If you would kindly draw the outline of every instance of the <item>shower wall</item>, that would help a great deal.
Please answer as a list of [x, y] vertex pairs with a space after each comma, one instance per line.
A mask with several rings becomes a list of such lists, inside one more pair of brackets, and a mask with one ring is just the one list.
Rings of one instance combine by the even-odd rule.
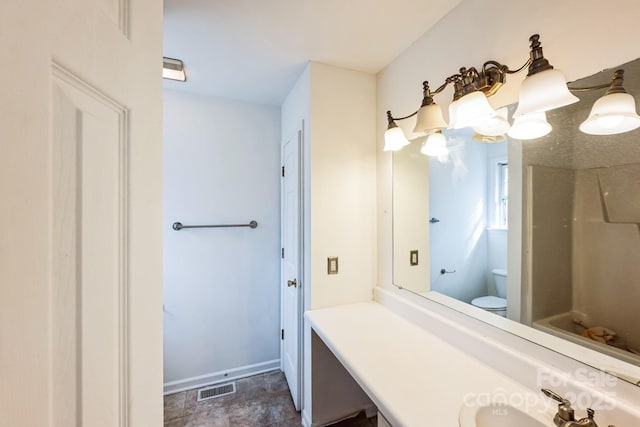
[[640, 229], [638, 224], [625, 222], [635, 220], [633, 211], [628, 208], [634, 204], [640, 182], [640, 165], [621, 166], [577, 170], [533, 165], [528, 168], [529, 186], [528, 197], [530, 233], [529, 241], [531, 313], [533, 321], [565, 313], [584, 314], [589, 323], [585, 326], [603, 326], [613, 330], [626, 340], [628, 347], [636, 350], [640, 349], [640, 331], [633, 321], [640, 299]]
[[572, 218], [575, 171], [569, 169], [541, 166], [528, 166], [529, 186], [527, 202], [530, 228], [529, 250], [530, 280], [531, 288], [528, 293], [531, 299], [531, 312], [533, 321], [550, 316], [571, 311], [573, 287], [572, 280]]
[[[628, 346], [635, 349], [640, 349], [640, 332], [635, 321], [640, 299], [640, 229], [637, 223], [618, 223], [608, 222], [622, 216], [615, 199], [619, 197], [625, 200], [624, 206], [628, 207], [633, 198], [637, 196], [637, 174], [631, 174], [628, 166], [580, 170], [576, 171], [574, 214], [573, 265], [573, 311], [586, 313], [594, 324], [589, 326], [606, 326], [626, 338]], [[625, 182], [636, 188], [624, 188], [627, 184], [617, 185], [615, 189], [606, 188], [610, 177], [622, 176]]]

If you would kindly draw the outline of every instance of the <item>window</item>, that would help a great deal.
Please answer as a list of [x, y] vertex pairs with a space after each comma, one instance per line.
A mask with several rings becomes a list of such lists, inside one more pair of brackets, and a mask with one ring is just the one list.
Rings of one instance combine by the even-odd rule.
[[497, 163], [496, 190], [496, 227], [506, 229], [508, 224], [508, 164], [505, 160]]

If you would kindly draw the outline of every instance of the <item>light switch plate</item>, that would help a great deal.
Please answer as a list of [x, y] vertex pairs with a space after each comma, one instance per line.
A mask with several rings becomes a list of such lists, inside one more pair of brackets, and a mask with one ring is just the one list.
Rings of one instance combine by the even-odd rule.
[[328, 257], [327, 262], [327, 273], [330, 275], [334, 274], [338, 274], [338, 258], [337, 256], [335, 257]]
[[410, 265], [413, 266], [418, 265], [418, 250], [411, 250], [410, 253]]

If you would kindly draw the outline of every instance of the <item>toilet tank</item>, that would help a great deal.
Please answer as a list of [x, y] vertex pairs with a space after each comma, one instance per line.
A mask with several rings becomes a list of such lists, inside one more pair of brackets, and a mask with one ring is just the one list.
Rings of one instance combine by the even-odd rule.
[[506, 282], [507, 276], [507, 271], [503, 269], [493, 269], [492, 272], [493, 278], [497, 293], [497, 297], [506, 298], [506, 292], [507, 286]]

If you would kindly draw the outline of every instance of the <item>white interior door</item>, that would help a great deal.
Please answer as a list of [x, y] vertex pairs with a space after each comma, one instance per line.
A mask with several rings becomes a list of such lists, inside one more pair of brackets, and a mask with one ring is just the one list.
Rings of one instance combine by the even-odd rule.
[[161, 214], [162, 2], [118, 0], [29, 0], [1, 3], [0, 8], [1, 90], [0, 127], [3, 154], [0, 158], [0, 196], [10, 209], [0, 209], [0, 223], [12, 225], [0, 240], [0, 284], [0, 340], [7, 345], [0, 352], [3, 383], [0, 398], [0, 426], [106, 427], [162, 425], [162, 351]]
[[302, 136], [300, 129], [296, 134], [284, 141], [282, 152], [284, 171], [282, 190], [282, 242], [283, 248], [281, 284], [282, 294], [282, 316], [283, 328], [282, 335], [283, 341], [282, 350], [283, 368], [296, 409], [300, 411], [301, 378], [301, 353], [300, 349], [302, 325], [302, 293], [301, 254], [302, 250], [301, 237], [301, 198], [300, 191], [301, 187], [300, 160]]

